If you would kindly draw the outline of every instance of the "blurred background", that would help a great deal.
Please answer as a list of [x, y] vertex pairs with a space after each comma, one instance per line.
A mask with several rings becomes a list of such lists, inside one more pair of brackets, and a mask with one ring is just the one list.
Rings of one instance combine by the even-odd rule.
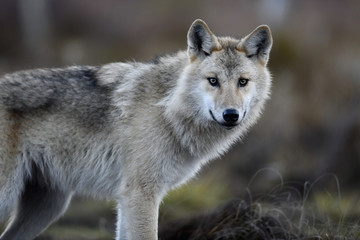
[[[153, 56], [169, 53], [186, 48], [186, 34], [191, 23], [198, 18], [204, 19], [215, 34], [242, 37], [261, 24], [268, 24], [272, 30], [274, 43], [269, 64], [273, 77], [272, 96], [261, 119], [248, 135], [220, 160], [213, 162], [203, 170], [197, 179], [179, 190], [175, 190], [165, 200], [161, 209], [160, 222], [213, 208], [230, 198], [266, 193], [280, 185], [290, 185], [301, 193], [316, 193], [320, 196], [336, 196], [341, 192], [342, 201], [348, 199], [347, 211], [353, 214], [360, 211], [358, 188], [360, 179], [360, 1], [352, 0], [303, 1], [287, 0], [222, 0], [172, 1], [154, 0], [150, 1], [134, 0], [60, 0], [0, 0], [0, 74], [22, 69], [79, 65], [98, 65], [119, 61], [149, 61]], [[78, 229], [85, 226], [90, 226], [106, 235], [114, 228], [113, 204], [77, 200], [59, 224], [77, 225]], [[57, 231], [55, 226], [48, 231]]]

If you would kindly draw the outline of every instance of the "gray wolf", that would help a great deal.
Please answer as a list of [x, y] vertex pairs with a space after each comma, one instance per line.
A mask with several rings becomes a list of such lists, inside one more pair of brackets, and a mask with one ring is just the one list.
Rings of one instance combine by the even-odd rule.
[[224, 153], [231, 145], [245, 134], [258, 118], [270, 93], [271, 79], [267, 64], [272, 43], [270, 29], [266, 26], [260, 26], [242, 39], [215, 36], [203, 20], [196, 20], [190, 27], [187, 37], [188, 50], [162, 57], [151, 63], [113, 63], [102, 66], [77, 66], [59, 69], [43, 69], [24, 71], [8, 74], [0, 79], [0, 223], [10, 217], [9, 223], [1, 236], [1, 240], [18, 239], [25, 240], [34, 238], [45, 229], [63, 213], [74, 195], [116, 200], [118, 215], [116, 239], [157, 239], [158, 209], [161, 200], [169, 190], [182, 184], [195, 175], [202, 165]]

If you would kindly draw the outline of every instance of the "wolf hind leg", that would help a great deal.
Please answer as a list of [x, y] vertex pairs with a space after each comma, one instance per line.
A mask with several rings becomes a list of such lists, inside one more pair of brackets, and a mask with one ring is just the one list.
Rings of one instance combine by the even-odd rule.
[[12, 220], [7, 227], [4, 233], [1, 235], [0, 240], [29, 240], [34, 238], [39, 234], [62, 214], [66, 209], [71, 199], [71, 193], [66, 193], [56, 188], [51, 188], [38, 183], [36, 180], [25, 184], [25, 188], [22, 194]]
[[15, 207], [19, 199], [24, 187], [24, 172], [22, 168], [16, 165], [16, 161], [8, 161], [6, 165], [4, 159], [1, 149], [0, 145], [0, 224], [7, 219]]
[[0, 224], [7, 219], [15, 207], [19, 199], [24, 186], [24, 179], [26, 174], [25, 169], [23, 164], [21, 164], [22, 156], [18, 152], [18, 148], [19, 139], [17, 136], [19, 126], [18, 121], [12, 121], [14, 118], [13, 114], [10, 114], [2, 108], [0, 104]]
[[8, 218], [15, 207], [21, 193], [22, 188], [21, 184], [16, 184], [14, 180], [13, 182], [12, 180], [10, 181], [5, 182], [7, 183], [0, 183], [0, 224], [2, 223]]

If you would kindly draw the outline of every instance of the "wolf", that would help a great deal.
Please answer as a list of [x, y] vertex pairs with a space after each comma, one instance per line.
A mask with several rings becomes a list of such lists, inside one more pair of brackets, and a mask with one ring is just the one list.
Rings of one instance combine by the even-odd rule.
[[267, 65], [272, 44], [272, 36], [268, 26], [262, 25], [241, 39], [215, 36], [204, 21], [197, 19], [191, 26], [187, 35], [187, 49], [173, 54], [160, 57], [155, 61], [147, 63], [132, 62], [126, 63], [112, 63], [101, 66], [75, 66], [64, 68], [30, 70], [7, 74], [0, 78], [0, 223], [9, 218], [9, 222], [1, 236], [1, 240], [24, 240], [33, 239], [64, 213], [74, 195], [113, 200], [117, 203], [117, 217], [116, 239], [146, 239], [157, 240], [158, 214], [159, 204], [168, 191], [184, 183], [196, 174], [204, 164], [218, 157], [246, 133], [259, 117], [270, 94], [271, 78]]

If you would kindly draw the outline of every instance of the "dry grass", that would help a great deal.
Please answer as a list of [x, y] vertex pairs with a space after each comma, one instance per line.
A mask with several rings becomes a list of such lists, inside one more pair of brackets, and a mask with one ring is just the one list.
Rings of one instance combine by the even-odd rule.
[[[209, 240], [228, 239], [248, 240], [255, 239], [322, 239], [326, 240], [335, 239], [360, 239], [360, 229], [359, 218], [360, 214], [359, 195], [354, 193], [341, 195], [339, 180], [333, 174], [325, 174], [313, 182], [297, 183], [292, 182], [284, 183], [280, 176], [280, 184], [268, 192], [255, 195], [248, 189], [245, 195], [239, 199], [232, 200], [210, 212], [188, 218], [182, 218], [165, 223], [160, 228], [160, 239], [164, 240], [171, 239], [177, 240], [194, 239], [205, 239]], [[325, 181], [329, 184], [329, 180], [333, 182], [334, 188], [324, 188], [320, 181]]]

